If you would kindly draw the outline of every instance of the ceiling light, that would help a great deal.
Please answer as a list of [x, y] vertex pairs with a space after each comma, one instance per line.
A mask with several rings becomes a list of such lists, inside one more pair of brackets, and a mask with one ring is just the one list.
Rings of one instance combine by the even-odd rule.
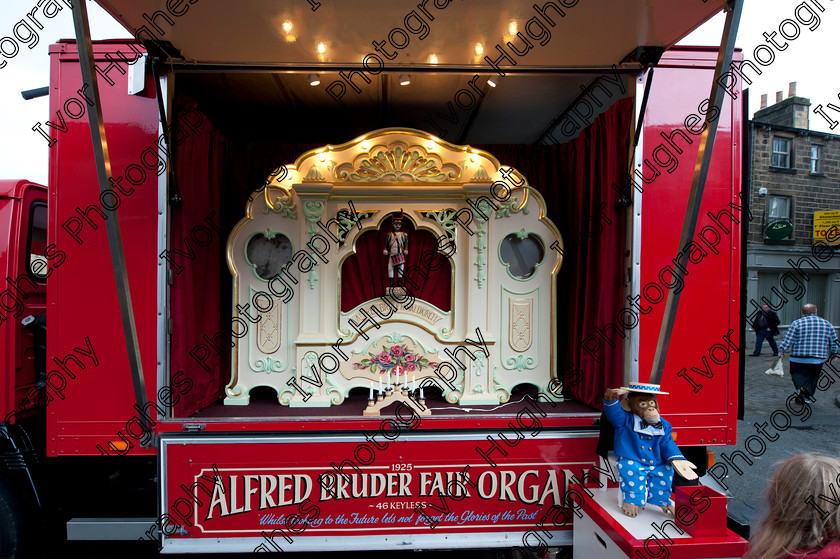
[[511, 21], [509, 25], [509, 32], [511, 36], [516, 35], [518, 29], [516, 21]]
[[368, 140], [363, 140], [360, 145], [362, 149], [366, 150], [369, 148], [370, 144]]
[[410, 76], [407, 74], [401, 74], [399, 78], [399, 82], [401, 86], [405, 86], [410, 84]]
[[429, 62], [432, 64], [438, 64], [438, 58], [436, 54], [431, 54], [429, 58]]
[[293, 27], [293, 25], [291, 21], [287, 20], [282, 23], [282, 28], [284, 32], [284, 33], [288, 34], [292, 31]]
[[316, 86], [320, 84], [320, 79], [318, 74], [310, 74], [309, 77], [309, 84], [312, 86]]
[[494, 76], [491, 77], [487, 79], [487, 84], [491, 87], [496, 87], [498, 82], [498, 78]]
[[321, 42], [317, 44], [317, 52], [321, 54], [324, 54], [326, 51], [326, 45], [322, 42]]
[[476, 55], [480, 55], [484, 52], [484, 48], [482, 44], [480, 43], [476, 43], [475, 46], [475, 51]]

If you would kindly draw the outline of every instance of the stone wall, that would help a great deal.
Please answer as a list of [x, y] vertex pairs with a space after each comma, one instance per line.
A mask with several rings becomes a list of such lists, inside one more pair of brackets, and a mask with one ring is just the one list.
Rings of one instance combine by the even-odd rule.
[[[752, 178], [751, 195], [752, 220], [749, 230], [748, 243], [765, 244], [762, 228], [762, 214], [767, 210], [770, 196], [790, 196], [792, 201], [792, 218], [794, 225], [793, 242], [781, 243], [799, 246], [811, 246], [813, 232], [813, 215], [814, 211], [840, 210], [840, 136], [781, 126], [772, 125], [762, 122], [753, 122]], [[772, 140], [774, 136], [791, 140], [791, 169], [780, 169], [771, 167], [772, 155]], [[810, 174], [810, 157], [812, 144], [821, 146], [821, 168], [818, 174]], [[758, 192], [761, 187], [768, 189], [768, 197], [759, 197]]]

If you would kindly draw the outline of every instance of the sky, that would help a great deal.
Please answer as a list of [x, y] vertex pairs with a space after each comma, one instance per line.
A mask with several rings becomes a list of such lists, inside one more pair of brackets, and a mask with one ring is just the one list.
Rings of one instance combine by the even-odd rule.
[[[837, 50], [837, 34], [840, 30], [840, 3], [833, 0], [809, 0], [796, 2], [788, 0], [745, 0], [743, 11], [736, 40], [736, 48], [741, 48], [746, 59], [756, 62], [755, 49], [759, 48], [758, 58], [766, 61], [766, 47], [774, 51], [775, 59], [765, 67], [756, 63], [763, 73], [753, 79], [754, 75], [749, 69], [746, 74], [755, 83], [743, 85], [750, 89], [750, 118], [759, 107], [761, 94], [768, 94], [768, 104], [774, 104], [777, 91], [782, 91], [784, 99], [788, 97], [788, 83], [797, 81], [796, 94], [811, 99], [810, 130], [840, 134], [840, 124], [831, 131], [827, 121], [812, 111], [819, 105], [825, 107], [831, 102], [840, 109], [840, 80], [832, 56]], [[686, 45], [719, 45], [724, 23], [724, 14], [719, 14], [677, 44]], [[840, 112], [824, 109], [830, 118], [840, 121]], [[772, 47], [765, 34], [778, 44], [786, 48], [780, 51]], [[794, 39], [786, 40], [780, 35], [780, 24], [784, 34]], [[819, 21], [813, 20], [812, 14], [817, 14]], [[820, 12], [818, 5], [826, 11]], [[806, 8], [797, 8], [804, 4]]]
[[[71, 9], [62, 1], [56, 2], [63, 8], [51, 19], [41, 16], [42, 8], [33, 14], [45, 29], [32, 26], [38, 34], [38, 42], [31, 48], [23, 44], [14, 57], [0, 56], [0, 65], [4, 60], [7, 65], [0, 70], [0, 179], [26, 179], [46, 185], [48, 176], [48, 145], [45, 139], [31, 130], [35, 123], [50, 120], [48, 96], [26, 101], [21, 97], [20, 92], [49, 85], [49, 46], [61, 39], [75, 37]], [[123, 27], [95, 3], [87, 1], [91, 33], [93, 40], [102, 39], [130, 37]], [[0, 0], [0, 37], [13, 37], [13, 27], [37, 5], [36, 0]], [[6, 54], [11, 52], [10, 42], [3, 42], [0, 46]], [[26, 30], [19, 30], [19, 35], [26, 38]]]
[[[753, 60], [758, 56], [767, 62], [768, 52], [774, 53], [774, 60], [761, 68], [763, 75], [755, 76], [750, 86], [750, 116], [758, 107], [761, 93], [766, 93], [772, 105], [778, 90], [788, 97], [788, 82], [797, 81], [797, 95], [811, 99], [812, 111], [819, 103], [825, 107], [831, 102], [840, 108], [840, 76], [836, 71], [836, 34], [840, 29], [840, 3], [833, 0], [807, 0], [800, 2], [785, 0], [746, 0], [735, 45], [743, 50], [746, 58]], [[13, 36], [13, 27], [37, 5], [36, 0], [3, 0], [0, 4], [0, 64], [7, 63], [0, 71], [0, 105], [3, 117], [0, 121], [0, 179], [25, 179], [47, 184], [48, 150], [46, 140], [31, 130], [35, 123], [49, 120], [47, 96], [25, 102], [19, 92], [49, 85], [49, 45], [60, 39], [74, 37], [71, 11], [62, 0], [56, 2], [64, 8], [50, 19], [41, 16], [42, 7], [35, 14], [45, 29], [37, 29], [37, 42], [26, 37], [27, 30], [19, 27], [18, 31], [32, 47], [22, 43], [16, 55], [9, 56], [14, 46], [1, 38]], [[122, 38], [130, 35], [94, 2], [87, 1], [92, 39]], [[680, 42], [686, 45], [719, 45], [724, 19], [720, 14]], [[831, 131], [828, 122], [812, 112], [810, 118], [812, 130], [840, 134], [840, 125]], [[840, 112], [825, 108], [825, 112], [833, 119], [840, 120]], [[785, 49], [771, 47], [765, 34], [773, 41]], [[780, 33], [791, 38], [783, 39]]]

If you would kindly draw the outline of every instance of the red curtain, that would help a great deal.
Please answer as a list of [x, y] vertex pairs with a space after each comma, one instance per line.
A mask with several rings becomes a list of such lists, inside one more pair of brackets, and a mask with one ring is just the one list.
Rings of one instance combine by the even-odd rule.
[[[385, 238], [390, 228], [390, 220], [386, 220], [382, 229], [363, 233], [356, 241], [356, 253], [345, 260], [339, 273], [341, 278], [341, 312], [348, 312], [363, 302], [383, 296], [388, 283], [387, 272], [387, 257], [382, 254], [385, 243]], [[413, 284], [420, 288], [411, 291], [413, 296], [432, 304], [444, 311], [450, 311], [451, 287], [451, 265], [449, 261], [432, 260], [430, 266], [420, 264], [420, 256], [425, 253], [435, 254], [437, 246], [436, 237], [427, 231], [415, 229], [410, 219], [403, 219], [403, 229], [409, 236], [409, 252], [403, 269], [408, 270], [415, 266], [428, 274], [428, 279], [416, 274], [412, 275]]]
[[625, 246], [626, 210], [617, 206], [617, 192], [612, 185], [620, 185], [629, 163], [628, 156], [634, 101], [628, 98], [618, 101], [573, 140], [564, 144], [544, 146], [508, 145], [474, 145], [491, 153], [504, 165], [516, 167], [545, 198], [548, 216], [560, 230], [565, 245], [564, 258], [557, 282], [557, 336], [558, 374], [576, 378], [575, 369], [580, 371], [580, 380], [566, 383], [566, 393], [583, 403], [599, 409], [606, 388], [621, 386], [623, 350], [620, 340], [612, 347], [602, 341], [597, 361], [581, 347], [583, 340], [594, 333], [594, 328], [616, 322], [616, 313], [623, 308], [623, 262]]
[[[230, 370], [230, 292], [222, 289], [220, 270], [228, 272], [221, 255], [229, 233], [220, 227], [220, 198], [223, 167], [226, 161], [225, 141], [205, 118], [189, 135], [183, 144], [175, 146], [174, 165], [177, 188], [182, 199], [180, 206], [170, 207], [170, 250], [180, 250], [181, 254], [170, 252], [173, 274], [170, 290], [170, 315], [173, 321], [173, 333], [171, 339], [171, 374], [174, 384], [182, 383], [174, 392], [180, 396], [173, 406], [175, 417], [187, 417], [220, 398]], [[198, 110], [192, 103], [184, 103], [176, 115]], [[206, 234], [202, 227], [212, 232], [212, 242], [206, 247]], [[191, 389], [183, 382], [184, 377], [192, 381]], [[205, 337], [216, 343], [208, 343]]]
[[621, 185], [629, 165], [628, 152], [634, 103], [633, 99], [622, 99], [597, 119], [572, 142], [556, 146], [558, 167], [564, 171], [568, 197], [565, 207], [565, 217], [570, 224], [570, 236], [566, 237], [565, 273], [562, 289], [566, 290], [567, 306], [559, 316], [565, 317], [567, 327], [565, 360], [560, 363], [561, 372], [568, 362], [581, 370], [582, 376], [580, 383], [570, 386], [570, 392], [579, 401], [600, 409], [605, 388], [621, 387], [623, 350], [621, 340], [616, 341], [614, 348], [605, 342], [601, 342], [600, 362], [581, 348], [583, 340], [594, 333], [594, 328], [616, 322], [616, 315], [626, 304], [623, 299], [626, 210], [617, 206], [618, 192], [612, 185]]

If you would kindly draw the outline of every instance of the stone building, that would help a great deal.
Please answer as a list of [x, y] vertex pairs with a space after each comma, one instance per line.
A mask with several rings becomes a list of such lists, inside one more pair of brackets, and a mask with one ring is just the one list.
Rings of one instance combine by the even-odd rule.
[[[762, 94], [761, 107], [747, 124], [752, 146], [749, 183], [751, 216], [747, 241], [747, 330], [757, 308], [765, 302], [778, 311], [783, 327], [799, 317], [801, 305], [810, 301], [818, 306], [820, 315], [836, 325], [840, 324], [840, 256], [833, 251], [815, 251], [814, 241], [836, 224], [840, 231], [840, 136], [808, 130], [810, 99], [796, 96], [794, 81], [786, 99], [778, 91], [775, 104], [767, 107], [767, 96]], [[840, 240], [834, 240], [834, 249], [840, 249]]]

